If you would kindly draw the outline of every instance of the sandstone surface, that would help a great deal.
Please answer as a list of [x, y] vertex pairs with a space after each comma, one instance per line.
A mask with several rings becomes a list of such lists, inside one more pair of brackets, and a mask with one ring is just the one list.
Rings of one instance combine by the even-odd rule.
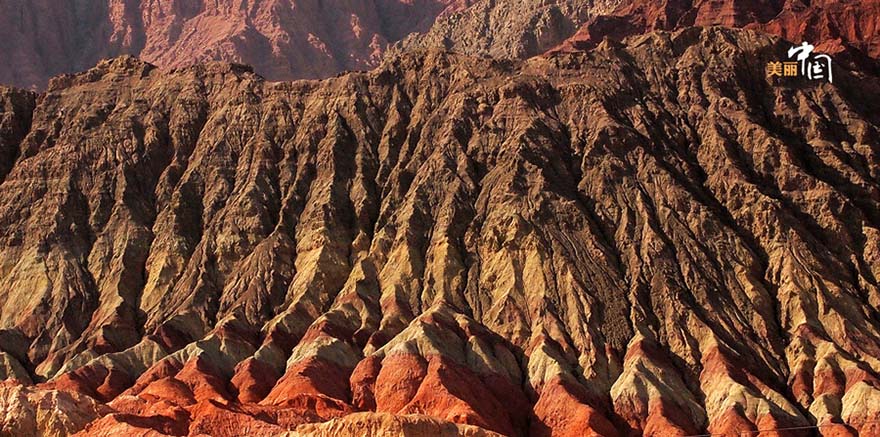
[[129, 56], [106, 61], [85, 73], [55, 78], [41, 95], [7, 89], [0, 92], [0, 138], [6, 170], [0, 186], [0, 371], [38, 385], [4, 385], [0, 405], [7, 425], [27, 426], [48, 407], [50, 420], [36, 422], [37, 435], [215, 435], [352, 432], [379, 427], [472, 435], [596, 436], [726, 434], [820, 425], [822, 435], [877, 435], [880, 397], [880, 80], [870, 72], [839, 67], [833, 84], [765, 77], [764, 64], [785, 54], [789, 43], [754, 31], [711, 27], [652, 33], [620, 43], [605, 41], [588, 52], [562, 53], [515, 63], [432, 50], [391, 57], [378, 68], [320, 81], [268, 82], [244, 66], [213, 63], [166, 72]]

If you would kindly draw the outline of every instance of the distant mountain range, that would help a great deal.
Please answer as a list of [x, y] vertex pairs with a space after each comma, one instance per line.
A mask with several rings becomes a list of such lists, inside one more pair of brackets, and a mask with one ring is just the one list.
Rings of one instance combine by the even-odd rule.
[[211, 60], [252, 65], [257, 73], [270, 80], [326, 78], [347, 70], [362, 70], [377, 67], [390, 47], [395, 54], [415, 49], [441, 47], [465, 54], [512, 59], [526, 58], [563, 46], [591, 46], [605, 37], [618, 39], [652, 30], [674, 30], [694, 25], [719, 25], [756, 28], [794, 40], [807, 39], [838, 51], [851, 46], [872, 57], [879, 55], [880, 3], [874, 0], [801, 2], [777, 0], [635, 1], [605, 0], [363, 0], [332, 2], [317, 0], [178, 0], [158, 2], [137, 2], [120, 0], [22, 1], [0, 2], [0, 58], [7, 60], [0, 67], [0, 83], [27, 89], [44, 89], [51, 76], [87, 70], [101, 59], [130, 54], [163, 68], [179, 68]]
[[51, 0], [13, 0], [0, 3], [0, 58], [5, 60], [0, 67], [0, 83], [25, 88], [44, 88], [49, 78], [56, 75], [81, 71], [92, 67], [101, 59], [130, 54], [165, 68], [176, 68], [214, 60], [251, 64], [265, 77], [275, 80], [328, 77], [345, 70], [367, 69], [377, 66], [389, 42], [397, 41], [410, 33], [426, 31], [438, 16], [455, 10], [466, 4], [466, 0], [360, 0], [338, 1], [310, 0], [185, 0], [152, 1], [98, 0], [57, 1]]

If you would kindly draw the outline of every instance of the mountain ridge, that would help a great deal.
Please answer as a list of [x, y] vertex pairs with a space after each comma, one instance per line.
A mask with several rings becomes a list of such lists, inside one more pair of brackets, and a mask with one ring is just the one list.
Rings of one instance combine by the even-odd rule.
[[[564, 53], [517, 62], [474, 58], [432, 49], [389, 59], [376, 70], [319, 81], [269, 83], [243, 67], [212, 63], [165, 73], [131, 57], [105, 61], [86, 73], [59, 78], [45, 94], [4, 90], [0, 143], [19, 156], [0, 186], [0, 345], [6, 374], [50, 379], [34, 387], [2, 386], [14, 395], [12, 433], [97, 435], [152, 430], [169, 435], [231, 435], [246, 426], [257, 436], [326, 428], [357, 436], [362, 426], [471, 426], [508, 435], [690, 435], [821, 424], [830, 435], [877, 432], [870, 418], [880, 412], [877, 267], [880, 263], [877, 77], [839, 67], [834, 84], [766, 78], [762, 64], [785, 54], [788, 43], [751, 31], [711, 27], [652, 33], [621, 43], [605, 41], [589, 52]], [[82, 394], [68, 411], [52, 400], [71, 392]], [[37, 411], [54, 418], [37, 423], [25, 419]], [[441, 423], [426, 423], [411, 414], [428, 414]], [[28, 125], [26, 135], [2, 125]]]
[[727, 1], [693, 1], [668, 0], [661, 2], [623, 2], [612, 11], [594, 16], [556, 50], [570, 48], [585, 49], [608, 37], [618, 40], [631, 35], [638, 35], [653, 30], [670, 30], [690, 26], [724, 25], [730, 27], [743, 27], [776, 35], [794, 41], [808, 41], [817, 45], [822, 51], [840, 54], [847, 50], [876, 59], [880, 55], [878, 39], [878, 8], [880, 4], [872, 0], [837, 1], [759, 0], [741, 2]]
[[184, 0], [133, 3], [120, 0], [89, 0], [58, 5], [43, 0], [31, 2], [5, 2], [0, 10], [0, 38], [10, 42], [0, 48], [0, 55], [10, 61], [0, 67], [0, 83], [42, 91], [51, 76], [89, 69], [102, 59], [131, 53], [166, 70], [211, 61], [251, 64], [257, 72], [270, 80], [313, 79], [331, 77], [344, 71], [373, 69], [386, 57], [417, 49], [442, 48], [474, 56], [522, 59], [555, 50], [586, 49], [607, 37], [616, 40], [654, 30], [673, 30], [690, 26], [725, 25], [731, 27], [750, 27], [792, 40], [806, 40], [841, 58], [845, 52], [867, 70], [877, 57], [880, 9], [876, 0], [821, 1], [777, 0], [670, 0], [659, 2], [608, 0], [415, 0], [364, 0], [341, 2], [331, 8], [313, 0], [218, 1]]
[[439, 16], [466, 6], [467, 0], [377, 0], [337, 2], [332, 6], [313, 0], [223, 0], [211, 2], [199, 0], [176, 0], [165, 2], [129, 2], [121, 0], [88, 0], [80, 2], [20, 1], [4, 2], [0, 7], [0, 38], [9, 42], [0, 49], [0, 55], [9, 60], [0, 71], [0, 83], [42, 90], [51, 76], [88, 69], [103, 59], [127, 54], [136, 55], [164, 68], [177, 68], [214, 60], [251, 64], [265, 77], [275, 80], [329, 77], [341, 71], [372, 68], [380, 60], [386, 45], [412, 32], [425, 30]]

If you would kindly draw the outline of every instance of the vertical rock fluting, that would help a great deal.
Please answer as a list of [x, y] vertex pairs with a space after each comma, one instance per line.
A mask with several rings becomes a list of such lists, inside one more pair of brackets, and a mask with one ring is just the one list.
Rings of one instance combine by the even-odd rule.
[[[27, 97], [11, 106], [33, 121], [0, 188], [0, 343], [6, 368], [42, 383], [35, 390], [77, 391], [105, 404], [106, 410], [84, 422], [65, 422], [65, 432], [99, 436], [148, 428], [169, 435], [276, 435], [287, 431], [328, 434], [402, 428], [467, 435], [680, 435], [752, 431], [819, 424], [824, 435], [875, 434], [880, 406], [880, 291], [880, 169], [877, 77], [839, 68], [834, 82], [768, 81], [763, 64], [784, 55], [787, 44], [750, 31], [694, 28], [672, 33], [652, 33], [622, 45], [605, 43], [588, 53], [568, 53], [513, 64], [432, 51], [392, 58], [376, 70], [320, 81], [267, 83], [242, 66], [213, 64], [164, 73], [130, 57], [104, 62], [84, 74], [56, 79], [30, 112]], [[26, 401], [8, 411], [30, 411]]]

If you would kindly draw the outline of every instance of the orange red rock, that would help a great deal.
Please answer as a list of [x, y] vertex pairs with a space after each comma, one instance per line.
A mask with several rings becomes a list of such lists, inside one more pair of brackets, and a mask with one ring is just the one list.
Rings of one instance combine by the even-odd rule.
[[641, 1], [621, 2], [620, 6], [611, 12], [594, 16], [566, 41], [554, 50], [580, 50], [597, 45], [604, 37], [619, 40], [629, 36], [639, 35], [652, 30], [673, 30], [693, 26], [710, 26], [715, 25], [750, 28], [777, 35], [794, 42], [809, 41], [828, 53], [839, 53], [852, 48], [854, 54], [876, 58], [880, 55], [880, 2], [873, 0], [843, 1], [758, 0], [744, 1], [722, 1], [710, 0], [691, 2], [667, 0], [659, 2]]
[[[166, 72], [129, 56], [109, 60], [84, 73], [54, 79], [45, 94], [0, 91], [3, 116], [0, 142], [15, 155], [0, 185], [0, 370], [32, 385], [4, 383], [0, 406], [23, 435], [111, 435], [119, 432], [149, 435], [357, 435], [370, 432], [463, 435], [679, 435], [755, 431], [773, 436], [780, 427], [821, 426], [825, 434], [872, 434], [880, 407], [879, 269], [878, 85], [871, 72], [840, 65], [840, 84], [808, 83], [785, 87], [765, 78], [762, 63], [786, 53], [787, 44], [757, 31], [711, 27], [645, 34], [622, 43], [604, 42], [588, 53], [562, 53], [513, 63], [432, 50], [393, 57], [377, 69], [319, 81], [269, 83], [244, 66], [214, 63]], [[742, 10], [719, 11], [736, 22]]]

